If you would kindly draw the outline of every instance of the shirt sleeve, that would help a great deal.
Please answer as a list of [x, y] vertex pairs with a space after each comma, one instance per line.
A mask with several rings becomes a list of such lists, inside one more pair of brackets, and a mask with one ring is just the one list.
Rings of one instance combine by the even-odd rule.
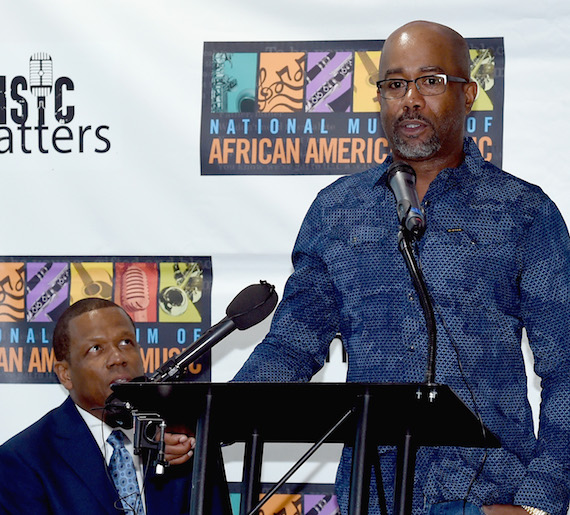
[[544, 510], [550, 514], [563, 514], [570, 495], [570, 243], [567, 229], [557, 208], [549, 199], [545, 199], [522, 242], [522, 272], [520, 280], [521, 302], [521, 313], [535, 361], [535, 371], [541, 378], [542, 392], [538, 440], [533, 459], [528, 466], [525, 478], [515, 497], [515, 504], [531, 506]]
[[293, 260], [294, 272], [287, 281], [283, 298], [278, 307], [272, 321], [270, 332], [262, 342], [258, 345], [234, 379], [238, 381], [308, 381], [324, 364], [330, 343], [337, 333], [339, 325], [339, 315], [333, 285], [321, 254], [326, 236], [318, 196], [307, 214], [301, 227], [293, 252]]

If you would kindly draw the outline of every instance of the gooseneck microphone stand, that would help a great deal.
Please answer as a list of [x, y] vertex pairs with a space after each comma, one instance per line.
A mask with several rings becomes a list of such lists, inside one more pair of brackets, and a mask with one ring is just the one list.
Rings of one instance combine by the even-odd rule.
[[413, 245], [418, 238], [410, 231], [401, 226], [398, 236], [398, 246], [400, 251], [403, 256], [421, 304], [425, 319], [428, 335], [428, 360], [425, 379], [427, 385], [435, 385], [435, 376], [437, 345], [437, 330], [433, 307], [422, 272], [417, 263], [413, 249]]
[[[438, 392], [436, 387], [435, 378], [437, 343], [437, 330], [433, 307], [422, 272], [415, 257], [413, 246], [421, 236], [408, 230], [402, 224], [398, 236], [398, 247], [402, 254], [421, 304], [425, 319], [428, 336], [428, 359], [425, 378], [425, 383], [428, 387], [428, 401], [432, 404], [435, 400]], [[407, 513], [411, 513], [412, 505], [416, 454], [418, 446], [413, 437], [411, 429], [407, 428], [403, 435], [397, 458], [397, 469], [395, 491], [396, 506], [398, 515], [403, 515]], [[417, 395], [419, 399], [422, 394], [418, 388]]]

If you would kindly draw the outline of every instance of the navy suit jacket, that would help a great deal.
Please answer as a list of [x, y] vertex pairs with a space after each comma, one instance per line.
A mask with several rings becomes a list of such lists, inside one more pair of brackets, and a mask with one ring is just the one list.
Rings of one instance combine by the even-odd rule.
[[[0, 447], [0, 514], [29, 515], [57, 514], [61, 515], [94, 514], [104, 514], [115, 515], [123, 513], [116, 490], [108, 475], [102, 454], [89, 429], [69, 397], [63, 404], [17, 435]], [[182, 465], [167, 468], [164, 476], [156, 476], [153, 471], [148, 471], [144, 491], [148, 515], [170, 515], [188, 513], [190, 502], [191, 480], [191, 466]]]

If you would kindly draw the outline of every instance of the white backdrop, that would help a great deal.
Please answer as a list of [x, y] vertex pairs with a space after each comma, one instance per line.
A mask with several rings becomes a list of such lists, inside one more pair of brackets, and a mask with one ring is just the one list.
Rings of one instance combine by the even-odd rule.
[[[14, 133], [13, 152], [0, 153], [0, 255], [166, 255], [213, 256], [212, 322], [222, 318], [229, 301], [245, 286], [263, 279], [276, 284], [280, 295], [291, 268], [289, 257], [301, 220], [318, 190], [335, 180], [337, 176], [235, 177], [199, 175], [199, 137], [202, 94], [202, 54], [204, 41], [256, 41], [385, 39], [393, 29], [412, 19], [428, 19], [449, 25], [468, 37], [504, 37], [506, 55], [503, 168], [544, 188], [570, 221], [570, 177], [565, 162], [570, 114], [567, 89], [570, 84], [570, 4], [561, 1], [491, 0], [459, 4], [450, 0], [397, 2], [362, 0], [349, 3], [337, 0], [242, 1], [150, 0], [5, 0], [2, 5], [0, 76], [6, 76], [8, 111], [19, 106], [10, 96], [10, 80], [17, 75], [28, 76], [28, 58], [36, 52], [46, 52], [53, 57], [54, 78], [65, 76], [73, 80], [74, 91], [64, 91], [64, 105], [75, 105], [75, 119], [68, 124], [74, 139], [59, 144], [72, 152], [59, 154], [49, 141], [57, 124], [53, 111], [54, 94], [47, 98], [45, 153], [39, 150], [37, 131], [27, 131], [28, 154], [21, 150], [18, 127], [9, 117], [6, 126]], [[66, 392], [58, 385], [0, 385], [1, 443], [63, 401]], [[267, 330], [268, 320], [245, 333], [236, 332], [213, 350], [212, 381], [229, 380]], [[333, 483], [337, 449], [332, 449], [292, 480]], [[271, 464], [265, 471], [263, 480], [273, 480], [287, 466], [286, 452], [277, 447], [266, 454]], [[226, 449], [230, 480], [239, 479], [238, 451]], [[318, 379], [343, 381], [343, 368], [334, 365]], [[36, 99], [26, 90], [21, 93], [30, 104], [30, 127], [37, 123]], [[109, 152], [97, 153], [106, 146], [93, 133], [98, 126], [111, 145]], [[533, 378], [530, 389], [536, 406], [539, 384]], [[83, 151], [79, 151], [79, 133], [87, 126]], [[338, 348], [332, 361], [340, 361]]]

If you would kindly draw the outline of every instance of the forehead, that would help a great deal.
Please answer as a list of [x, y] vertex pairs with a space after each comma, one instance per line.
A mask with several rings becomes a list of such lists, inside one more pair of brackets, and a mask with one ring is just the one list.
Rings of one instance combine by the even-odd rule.
[[413, 76], [418, 74], [443, 72], [454, 75], [462, 75], [462, 57], [465, 48], [461, 39], [445, 32], [428, 27], [422, 27], [412, 26], [390, 36], [386, 41], [381, 55], [380, 68], [380, 74], [381, 78], [394, 74], [405, 74]]
[[74, 318], [69, 321], [69, 332], [70, 344], [72, 348], [77, 345], [80, 345], [82, 341], [101, 338], [119, 337], [122, 335], [130, 335], [134, 334], [134, 328], [130, 319], [122, 309], [115, 307], [110, 307], [101, 309], [89, 311]]

